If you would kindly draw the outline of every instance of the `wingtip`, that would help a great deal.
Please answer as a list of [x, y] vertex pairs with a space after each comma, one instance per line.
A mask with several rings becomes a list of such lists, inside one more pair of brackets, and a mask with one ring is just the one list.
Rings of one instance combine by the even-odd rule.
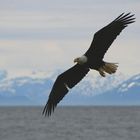
[[46, 104], [42, 112], [42, 114], [44, 117], [49, 116], [48, 113], [48, 104]]
[[118, 20], [118, 19], [124, 15], [124, 12], [120, 14], [114, 21]]
[[134, 19], [130, 17], [133, 17], [135, 16], [135, 14], [131, 14], [133, 13], [129, 12], [125, 14], [125, 12], [124, 12], [118, 16], [114, 21], [119, 21], [129, 19], [129, 20], [133, 20]]
[[56, 104], [53, 104], [49, 102], [48, 101], [44, 108], [42, 112], [42, 115], [46, 117], [47, 115], [47, 117], [51, 116], [52, 112], [54, 112], [55, 108], [56, 108]]
[[45, 106], [43, 109], [42, 114], [44, 116], [45, 115], [46, 105]]

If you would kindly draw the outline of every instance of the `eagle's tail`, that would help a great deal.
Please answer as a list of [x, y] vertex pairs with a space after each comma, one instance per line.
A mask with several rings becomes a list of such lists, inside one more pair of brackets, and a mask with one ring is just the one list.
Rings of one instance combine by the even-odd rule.
[[112, 74], [116, 72], [118, 65], [117, 64], [119, 63], [111, 63], [105, 62], [103, 66], [98, 69], [99, 72], [101, 76], [105, 77], [105, 75], [106, 77], [105, 72], [109, 74]]

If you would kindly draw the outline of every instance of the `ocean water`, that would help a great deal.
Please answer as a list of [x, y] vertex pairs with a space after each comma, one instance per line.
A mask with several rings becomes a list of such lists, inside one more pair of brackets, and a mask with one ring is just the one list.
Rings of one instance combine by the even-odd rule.
[[43, 107], [0, 107], [0, 140], [140, 140], [140, 107], [58, 107], [55, 112], [51, 117], [42, 117], [42, 111]]

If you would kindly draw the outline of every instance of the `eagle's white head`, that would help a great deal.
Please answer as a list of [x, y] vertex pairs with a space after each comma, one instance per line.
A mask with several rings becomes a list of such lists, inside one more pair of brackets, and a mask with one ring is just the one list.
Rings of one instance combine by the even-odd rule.
[[84, 55], [80, 57], [74, 59], [74, 63], [76, 63], [76, 62], [81, 65], [87, 62], [88, 58]]

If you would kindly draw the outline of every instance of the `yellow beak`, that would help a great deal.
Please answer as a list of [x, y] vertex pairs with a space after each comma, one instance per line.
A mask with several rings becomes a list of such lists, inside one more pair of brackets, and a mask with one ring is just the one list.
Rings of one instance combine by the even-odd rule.
[[74, 63], [78, 62], [77, 61], [77, 59], [74, 59]]

